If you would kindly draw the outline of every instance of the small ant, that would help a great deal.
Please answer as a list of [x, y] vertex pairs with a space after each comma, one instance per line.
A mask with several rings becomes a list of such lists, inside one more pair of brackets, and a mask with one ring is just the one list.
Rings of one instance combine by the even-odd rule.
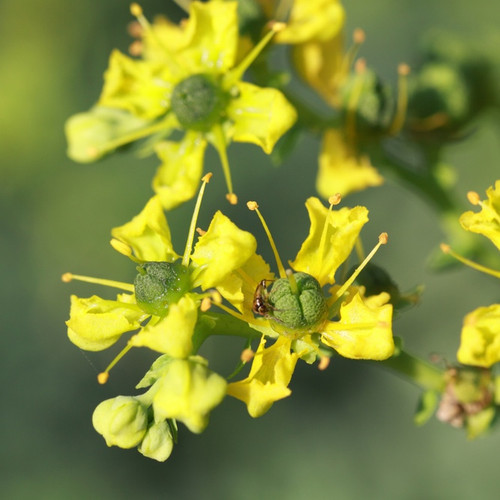
[[268, 301], [268, 293], [266, 285], [267, 282], [271, 282], [274, 280], [264, 279], [258, 283], [255, 291], [253, 301], [252, 309], [254, 313], [259, 315], [266, 316], [274, 309]]

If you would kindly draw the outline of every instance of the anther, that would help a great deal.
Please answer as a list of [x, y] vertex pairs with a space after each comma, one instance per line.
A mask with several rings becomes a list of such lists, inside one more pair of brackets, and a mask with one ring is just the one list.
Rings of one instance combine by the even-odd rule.
[[331, 357], [325, 356], [321, 356], [318, 365], [318, 370], [322, 371], [326, 369], [329, 366]]
[[130, 246], [123, 242], [115, 238], [112, 238], [110, 242], [111, 246], [117, 251], [123, 255], [130, 257], [132, 256], [132, 250]]
[[478, 193], [473, 191], [469, 191], [467, 194], [467, 198], [470, 203], [474, 205], [479, 205], [481, 201], [480, 197]]
[[385, 232], [384, 232], [379, 235], [379, 243], [382, 244], [387, 244], [388, 240], [388, 234]]
[[139, 4], [138, 4], [134, 2], [130, 6], [130, 10], [131, 14], [135, 17], [139, 17], [143, 15], [143, 13], [142, 9]]
[[209, 172], [208, 173], [204, 175], [201, 179], [202, 182], [206, 182], [207, 183], [209, 182], [213, 175], [213, 173]]
[[108, 381], [109, 377], [109, 372], [105, 371], [100, 373], [99, 373], [97, 377], [97, 380], [99, 384], [103, 385]]
[[137, 40], [130, 45], [128, 50], [131, 55], [136, 57], [141, 55], [143, 51], [143, 45], [141, 41]]
[[401, 76], [408, 76], [411, 70], [409, 65], [405, 63], [401, 63], [398, 67], [398, 74]]
[[72, 273], [66, 272], [68, 273], [64, 273], [61, 277], [61, 280], [66, 283], [71, 282], [73, 278], [73, 277]]
[[227, 193], [226, 195], [226, 199], [228, 200], [231, 205], [236, 205], [238, 201], [237, 195], [234, 193]]
[[254, 201], [248, 201], [247, 204], [248, 209], [252, 211], [253, 211], [259, 208], [259, 205]]
[[355, 62], [354, 69], [357, 74], [362, 74], [366, 71], [366, 67], [367, 67], [366, 61], [364, 58], [360, 58]]
[[276, 33], [278, 33], [282, 31], [287, 27], [286, 23], [278, 21], [271, 20], [268, 24], [269, 29]]
[[333, 194], [335, 195], [329, 197], [328, 201], [330, 205], [335, 206], [341, 203], [342, 198], [340, 193]]
[[440, 247], [441, 251], [446, 254], [450, 253], [451, 248], [450, 247], [448, 244], [442, 243], [441, 242]]
[[196, 228], [196, 231], [199, 236], [204, 236], [202, 235], [206, 234], [206, 231], [200, 228]]
[[363, 44], [366, 38], [366, 35], [364, 30], [360, 28], [356, 28], [353, 32], [353, 40], [354, 44], [358, 45]]
[[250, 362], [253, 358], [255, 354], [253, 350], [249, 348], [247, 348], [242, 351], [240, 355], [240, 358], [242, 362], [246, 363]]
[[203, 312], [205, 312], [209, 310], [211, 306], [212, 301], [211, 300], [209, 297], [204, 297], [201, 302], [200, 306], [200, 310]]
[[214, 291], [211, 291], [211, 299], [214, 303], [218, 305], [222, 303], [222, 297], [220, 293], [216, 290], [212, 290]]
[[138, 21], [133, 21], [129, 23], [127, 27], [127, 31], [130, 36], [134, 38], [141, 38], [143, 33], [143, 29]]

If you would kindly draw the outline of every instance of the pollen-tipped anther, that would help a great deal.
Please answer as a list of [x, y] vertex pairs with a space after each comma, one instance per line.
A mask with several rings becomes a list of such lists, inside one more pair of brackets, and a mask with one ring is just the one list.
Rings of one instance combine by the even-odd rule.
[[226, 196], [226, 198], [230, 204], [235, 205], [237, 204], [238, 200], [237, 195], [234, 193], [227, 193]]
[[411, 70], [409, 65], [405, 63], [401, 63], [398, 67], [398, 74], [402, 76], [408, 76]]
[[131, 14], [135, 17], [139, 17], [143, 15], [143, 13], [142, 9], [140, 5], [134, 2], [130, 6], [130, 10]]
[[332, 196], [329, 197], [328, 201], [330, 205], [335, 206], [341, 203], [342, 197], [340, 193], [337, 193]]
[[358, 45], [363, 44], [366, 38], [366, 35], [364, 30], [360, 28], [356, 28], [353, 32], [353, 40], [354, 44]]
[[249, 348], [247, 348], [242, 351], [240, 355], [240, 358], [242, 362], [246, 363], [250, 362], [253, 358], [255, 354], [253, 350]]
[[329, 366], [331, 358], [327, 356], [321, 356], [318, 366], [318, 368], [320, 371], [327, 370], [325, 369]]
[[68, 273], [64, 273], [61, 277], [61, 280], [66, 283], [72, 281], [73, 277], [72, 273], [66, 272]]
[[252, 211], [255, 211], [260, 206], [254, 201], [248, 201], [247, 204], [248, 209]]
[[446, 254], [448, 254], [449, 253], [451, 249], [449, 245], [444, 243], [441, 243], [440, 246], [441, 251]]
[[101, 385], [103, 385], [108, 381], [109, 377], [109, 373], [106, 371], [98, 374], [97, 379], [98, 383]]
[[473, 191], [469, 191], [467, 194], [467, 198], [470, 203], [474, 205], [479, 205], [481, 200], [479, 195], [477, 192]]
[[200, 310], [203, 312], [204, 312], [208, 311], [211, 307], [212, 302], [210, 298], [208, 297], [204, 297], [201, 302], [200, 306]]
[[365, 59], [364, 58], [360, 58], [355, 62], [354, 69], [357, 74], [363, 74], [366, 70], [367, 64]]
[[382, 244], [387, 244], [388, 240], [388, 233], [384, 232], [379, 235], [379, 243]]

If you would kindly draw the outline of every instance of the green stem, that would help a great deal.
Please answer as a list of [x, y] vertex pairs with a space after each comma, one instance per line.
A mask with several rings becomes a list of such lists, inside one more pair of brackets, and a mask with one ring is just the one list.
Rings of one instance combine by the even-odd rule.
[[444, 371], [429, 363], [402, 350], [398, 354], [386, 360], [376, 363], [386, 366], [408, 378], [422, 389], [427, 390], [431, 389], [440, 392], [444, 390], [445, 381], [444, 380]]
[[227, 314], [211, 312], [201, 313], [196, 325], [193, 337], [193, 353], [196, 353], [207, 338], [212, 335], [220, 335], [241, 337], [247, 339], [256, 339], [262, 337], [261, 333], [253, 329], [245, 322]]

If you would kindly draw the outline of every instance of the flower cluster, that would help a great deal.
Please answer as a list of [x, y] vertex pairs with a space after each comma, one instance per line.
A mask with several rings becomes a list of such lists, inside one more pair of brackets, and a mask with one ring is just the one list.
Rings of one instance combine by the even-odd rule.
[[[151, 184], [154, 194], [136, 217], [111, 231], [113, 248], [134, 262], [136, 273], [132, 283], [65, 273], [63, 281], [80, 280], [121, 290], [114, 298], [72, 296], [67, 337], [81, 350], [102, 351], [119, 342], [125, 346], [97, 379], [105, 384], [114, 365], [132, 348], [146, 347], [159, 356], [135, 387], [142, 393], [114, 397], [101, 402], [93, 413], [93, 425], [109, 446], [132, 448], [157, 461], [166, 461], [178, 439], [179, 422], [196, 434], [207, 427], [211, 411], [229, 396], [244, 402], [251, 417], [263, 416], [274, 403], [292, 394], [289, 385], [297, 364], [303, 362], [325, 370], [334, 356], [379, 362], [409, 376], [426, 391], [416, 420], [423, 423], [433, 411], [439, 394], [441, 398], [437, 417], [456, 426], [466, 426], [472, 438], [489, 428], [496, 411], [495, 380], [489, 368], [500, 359], [500, 304], [476, 309], [465, 318], [458, 360], [468, 366], [441, 370], [407, 354], [393, 336], [393, 313], [418, 302], [421, 287], [403, 295], [387, 271], [370, 261], [389, 237], [383, 232], [371, 252], [364, 254], [360, 234], [369, 217], [365, 206], [338, 207], [348, 193], [383, 183], [383, 167], [422, 192], [445, 217], [448, 234], [456, 235], [449, 222], [458, 213], [438, 167], [440, 162], [432, 140], [456, 137], [473, 116], [496, 100], [478, 100], [476, 80], [467, 72], [473, 56], [465, 53], [452, 62], [434, 46], [411, 81], [407, 64], [400, 64], [397, 97], [357, 53], [365, 38], [363, 30], [355, 30], [351, 47], [344, 45], [345, 12], [339, 0], [296, 0], [292, 2], [213, 0], [188, 2], [188, 17], [177, 24], [160, 17], [150, 24], [137, 4], [130, 6], [135, 20], [129, 28], [135, 39], [127, 55], [117, 50], [112, 52], [100, 97], [90, 110], [71, 117], [66, 124], [69, 157], [80, 163], [92, 162], [133, 143], [142, 155], [155, 153], [161, 162]], [[210, 174], [203, 175], [205, 150], [210, 143], [218, 153], [230, 204], [238, 204], [227, 149], [232, 142], [252, 143], [283, 161], [302, 133], [317, 133], [322, 143], [317, 155], [316, 191], [329, 205], [312, 196], [305, 203], [310, 222], [309, 231], [294, 259], [284, 266], [271, 233], [255, 200], [246, 204], [259, 217], [277, 262], [275, 273], [257, 252], [257, 239], [218, 210], [205, 231], [196, 226]], [[483, 203], [475, 193], [468, 197], [482, 212], [463, 214], [459, 221], [467, 231], [485, 235], [500, 249], [500, 180]], [[213, 335], [242, 337], [246, 344], [230, 377], [214, 372], [199, 347]], [[176, 252], [165, 212], [197, 196], [182, 254]], [[312, 110], [289, 83], [294, 73], [325, 103], [321, 114]], [[294, 72], [276, 71], [271, 55], [278, 44], [288, 46]], [[406, 147], [420, 152], [425, 164], [413, 168], [396, 153]], [[251, 363], [246, 375], [233, 380]], [[446, 246], [447, 252], [468, 263]], [[348, 264], [353, 253], [359, 262]], [[434, 96], [450, 97], [443, 103]]]

